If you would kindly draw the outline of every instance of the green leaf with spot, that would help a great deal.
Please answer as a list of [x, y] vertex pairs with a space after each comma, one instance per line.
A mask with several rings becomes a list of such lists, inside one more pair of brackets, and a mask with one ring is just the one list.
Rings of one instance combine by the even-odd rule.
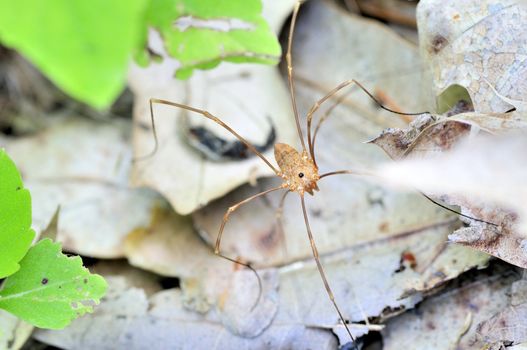
[[4, 150], [0, 148], [0, 278], [3, 278], [16, 272], [19, 268], [19, 261], [24, 257], [30, 246], [35, 234], [31, 227], [31, 199], [29, 191], [23, 187], [21, 177], [13, 161], [9, 158]]
[[[281, 48], [276, 37], [261, 15], [262, 7], [260, 0], [231, 0], [227, 1], [209, 0], [151, 0], [146, 16], [148, 26], [154, 27], [162, 36], [167, 53], [177, 59], [181, 65], [175, 76], [179, 78], [188, 78], [194, 69], [210, 69], [216, 67], [221, 61], [262, 63], [267, 64], [278, 64], [281, 54]], [[190, 26], [181, 28], [186, 19]]]
[[83, 265], [80, 257], [69, 257], [63, 254], [59, 243], [54, 243], [49, 239], [44, 239], [31, 248], [20, 263], [21, 267], [19, 271], [7, 278], [0, 293], [0, 308], [7, 310], [25, 321], [42, 328], [61, 329], [68, 325], [73, 319], [93, 310], [93, 306], [99, 303], [107, 288], [107, 283], [101, 276], [90, 273]]
[[115, 99], [124, 87], [129, 60], [133, 51], [141, 44], [142, 31], [144, 27], [144, 17], [147, 4], [147, 0], [94, 0], [86, 1], [64, 0], [18, 0], [14, 1], [0, 1], [0, 42], [19, 51], [44, 73], [59, 87], [70, 95], [95, 107], [106, 107]]

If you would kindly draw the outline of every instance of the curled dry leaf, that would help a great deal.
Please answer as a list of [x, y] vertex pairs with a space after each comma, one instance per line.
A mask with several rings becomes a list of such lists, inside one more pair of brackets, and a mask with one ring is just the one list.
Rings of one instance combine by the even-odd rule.
[[62, 242], [65, 250], [90, 256], [110, 258], [121, 257], [123, 253], [122, 242], [125, 236], [136, 228], [145, 225], [149, 222], [152, 209], [162, 201], [157, 194], [145, 189], [129, 189], [128, 182], [131, 156], [128, 143], [130, 128], [129, 123], [116, 121], [104, 124], [73, 117], [71, 118], [60, 118], [43, 130], [32, 136], [13, 138], [1, 138], [0, 143], [14, 159], [22, 174], [24, 182], [31, 192], [33, 207], [33, 225], [37, 232], [44, 230], [50, 222], [59, 205], [61, 209], [58, 225], [57, 239]]
[[[120, 278], [108, 278], [110, 289], [106, 301], [94, 313], [76, 321], [65, 330], [58, 332], [40, 330], [36, 333], [36, 338], [49, 344], [66, 348], [88, 348], [107, 349], [122, 348], [133, 349], [177, 347], [179, 349], [215, 348], [266, 349], [284, 349], [299, 348], [336, 349], [336, 340], [331, 333], [321, 329], [305, 327], [291, 321], [272, 325], [259, 337], [252, 339], [236, 336], [223, 327], [218, 314], [213, 310], [204, 315], [185, 308], [181, 290], [172, 289], [159, 292], [148, 298], [142, 289], [130, 286]], [[290, 307], [278, 312], [286, 315], [293, 311]]]
[[420, 189], [428, 193], [434, 193], [448, 203], [462, 206], [462, 212], [467, 215], [485, 220], [500, 225], [498, 227], [470, 220], [471, 225], [454, 232], [449, 240], [478, 249], [521, 267], [527, 267], [526, 232], [527, 233], [525, 204], [527, 193], [524, 183], [527, 173], [525, 151], [527, 144], [524, 134], [498, 137], [481, 137], [469, 140], [459, 145], [453, 151], [430, 158], [408, 159], [384, 165], [378, 169], [378, 176], [396, 183]]
[[[164, 56], [162, 64], [153, 64], [146, 69], [133, 66], [129, 78], [130, 85], [135, 94], [134, 120], [137, 126], [134, 131], [134, 154], [141, 159], [134, 163], [132, 182], [137, 185], [152, 187], [165, 196], [178, 213], [186, 215], [244, 183], [274, 173], [260, 159], [251, 154], [247, 160], [241, 152], [233, 154], [234, 159], [222, 157], [219, 142], [236, 142], [234, 136], [213, 122], [196, 113], [192, 113], [179, 108], [154, 103], [154, 111], [160, 148], [150, 157], [141, 158], [154, 150], [154, 139], [151, 128], [149, 98], [160, 98], [206, 110], [220, 118], [250, 142], [256, 145], [265, 145], [263, 154], [272, 160], [272, 145], [266, 145], [268, 140], [274, 141], [272, 128], [276, 129], [276, 140], [291, 143], [295, 136], [294, 121], [291, 116], [290, 105], [286, 89], [275, 66], [223, 64], [211, 71], [196, 72], [189, 82], [173, 80], [173, 74], [176, 63], [164, 54], [161, 40], [153, 32], [150, 42], [153, 49]], [[277, 32], [292, 9], [293, 1], [270, 1], [264, 1], [264, 14]], [[196, 137], [190, 130], [202, 127], [214, 134]], [[199, 149], [208, 146], [213, 147], [205, 155]]]
[[417, 13], [421, 52], [425, 60], [430, 67], [434, 78], [434, 88], [437, 95], [453, 84], [457, 84], [466, 88], [473, 102], [476, 112], [504, 112], [513, 107], [499, 96], [500, 94], [514, 100], [522, 100], [527, 93], [527, 70], [524, 61], [525, 53], [524, 49], [527, 45], [527, 7], [523, 1], [509, 0], [472, 0], [466, 1], [446, 0], [428, 0], [419, 2]]

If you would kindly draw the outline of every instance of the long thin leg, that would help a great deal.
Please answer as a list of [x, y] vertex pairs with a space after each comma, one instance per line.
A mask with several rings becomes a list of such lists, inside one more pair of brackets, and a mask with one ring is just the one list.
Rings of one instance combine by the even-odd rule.
[[298, 13], [302, 0], [299, 0], [295, 5], [292, 17], [289, 34], [288, 41], [286, 57], [287, 66], [288, 74], [288, 79], [290, 95], [295, 118], [298, 135], [300, 139], [302, 145], [303, 151], [306, 151], [306, 147], [304, 141], [299, 119], [299, 115], [296, 102], [294, 82], [293, 74], [292, 57], [292, 46], [294, 29], [296, 25], [296, 21]]
[[446, 210], [459, 215], [466, 218], [479, 222], [480, 222], [491, 225], [497, 227], [500, 225], [480, 219], [475, 218], [461, 213], [442, 204], [436, 201], [424, 193], [420, 191], [419, 192], [419, 193], [431, 202], [440, 207]]
[[[434, 204], [446, 210], [461, 216], [475, 221], [480, 222], [497, 227], [500, 225], [481, 219], [475, 218], [457, 211], [447, 206], [436, 201], [421, 191], [417, 190], [424, 197]], [[334, 171], [326, 173], [321, 175], [320, 178], [321, 179], [325, 177], [336, 175], [346, 174], [359, 175], [369, 175], [373, 176], [374, 174], [366, 172], [360, 172], [349, 170], [342, 170], [338, 171]]]
[[229, 219], [230, 215], [241, 206], [253, 200], [254, 199], [267, 194], [274, 191], [286, 188], [282, 184], [281, 186], [270, 189], [259, 193], [247, 198], [228, 208], [223, 218], [216, 241], [215, 246], [214, 253], [219, 256], [225, 259], [235, 263], [246, 267], [252, 271], [255, 275], [258, 281], [259, 291], [258, 296], [251, 310], [257, 305], [261, 297], [262, 291], [262, 283], [260, 278], [258, 274], [255, 269], [248, 264], [241, 262], [236, 259], [231, 258], [221, 254], [220, 249], [222, 235], [226, 224]]
[[312, 146], [311, 146], [313, 150], [312, 158], [315, 165], [317, 165], [315, 157], [316, 154], [314, 152], [316, 144], [316, 138], [321, 125], [331, 114], [333, 110], [345, 100], [352, 91], [353, 90], [349, 90], [349, 91], [342, 95], [326, 110], [324, 114], [318, 121], [313, 134], [312, 139]]
[[351, 170], [340, 170], [338, 171], [334, 171], [322, 174], [319, 179], [321, 179], [325, 177], [336, 175], [346, 174], [357, 175], [367, 175], [372, 176], [375, 174], [362, 170], [363, 171]]
[[158, 147], [158, 141], [154, 118], [153, 109], [153, 103], [168, 105], [183, 109], [203, 115], [206, 118], [211, 120], [226, 129], [245, 145], [246, 147], [259, 157], [278, 175], [279, 171], [270, 163], [268, 159], [251, 144], [230, 127], [217, 117], [207, 111], [182, 104], [160, 99], [155, 98], [151, 98], [149, 101], [151, 121], [153, 133], [155, 141], [154, 150], [147, 155], [134, 159], [137, 160], [147, 158], [152, 156], [157, 151]]
[[[311, 135], [311, 129], [312, 119], [315, 112], [319, 109], [322, 104], [338, 92], [344, 88], [354, 83], [354, 80], [348, 80], [341, 83], [333, 89], [320, 99], [314, 103], [310, 109], [307, 114], [307, 134], [309, 151], [312, 159], [314, 159], [314, 153]], [[316, 162], [314, 161], [314, 162], [316, 166]]]
[[285, 234], [283, 226], [283, 219], [282, 221], [283, 214], [283, 210], [285, 202], [285, 200], [287, 196], [291, 191], [287, 190], [282, 196], [275, 214], [276, 218], [276, 224], [279, 231], [280, 237], [280, 239], [282, 243], [283, 252], [283, 256], [285, 259], [288, 255], [287, 247], [286, 243]]
[[311, 230], [305, 204], [304, 196], [300, 195], [303, 214], [308, 235], [313, 254], [321, 277], [328, 295], [334, 306], [346, 330], [350, 337], [352, 342], [356, 341], [355, 340], [335, 300], [334, 294], [331, 289], [325, 274], [324, 270], [320, 261], [318, 250], [315, 243]]
[[[314, 104], [310, 109], [307, 115], [307, 124], [308, 142], [311, 158], [315, 160], [314, 152], [313, 141], [311, 137], [311, 127], [312, 119], [314, 114], [326, 100], [327, 100], [344, 88], [350, 85], [354, 84], [360, 88], [363, 91], [381, 108], [392, 113], [400, 115], [421, 115], [429, 112], [410, 113], [400, 112], [386, 107], [379, 101], [360, 83], [354, 79], [352, 79], [343, 82], [329, 92], [323, 97]], [[317, 163], [314, 161], [315, 165]]]

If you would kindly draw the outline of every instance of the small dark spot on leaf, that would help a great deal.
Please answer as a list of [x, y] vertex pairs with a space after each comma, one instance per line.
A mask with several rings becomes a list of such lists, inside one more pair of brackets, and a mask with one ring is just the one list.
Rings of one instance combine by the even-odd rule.
[[264, 249], [267, 250], [271, 250], [277, 247], [277, 246], [280, 241], [280, 235], [275, 225], [271, 230], [267, 231], [262, 235], [258, 235], [258, 245]]
[[16, 189], [16, 191], [22, 190], [21, 189], [21, 188], [19, 185]]
[[448, 40], [446, 38], [439, 34], [438, 34], [432, 39], [431, 46], [431, 51], [436, 54], [440, 52], [446, 45], [448, 42]]
[[137, 122], [138, 127], [143, 130], [147, 131], [151, 130], [151, 125], [149, 124], [147, 124], [143, 122], [139, 122], [138, 124]]
[[84, 278], [83, 281], [84, 284], [87, 284], [88, 283], [88, 279], [86, 278]]
[[408, 251], [402, 251], [399, 263], [399, 268], [394, 271], [394, 273], [399, 273], [404, 271], [408, 267], [409, 267], [414, 270], [417, 266], [417, 262], [415, 257], [414, 254]]
[[48, 283], [48, 279], [46, 278], [42, 278], [41, 283], [42, 285], [46, 285]]
[[479, 311], [479, 307], [475, 304], [471, 303], [468, 303], [468, 307], [475, 312]]
[[248, 71], [242, 71], [244, 72], [240, 72], [239, 77], [245, 79], [247, 79], [251, 77], [251, 73]]
[[389, 226], [388, 222], [384, 222], [379, 225], [379, 230], [382, 232], [387, 232], [389, 227]]
[[434, 276], [439, 278], [442, 279], [446, 278], [446, 274], [443, 271], [439, 270], [433, 273]]
[[313, 217], [321, 217], [322, 213], [323, 212], [319, 209], [314, 209], [310, 210], [310, 212]]

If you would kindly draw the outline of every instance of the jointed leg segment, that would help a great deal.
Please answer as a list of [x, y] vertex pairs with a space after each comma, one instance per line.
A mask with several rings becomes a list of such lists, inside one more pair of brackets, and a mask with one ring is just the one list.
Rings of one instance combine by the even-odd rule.
[[284, 189], [283, 185], [261, 192], [243, 200], [232, 206], [228, 208], [228, 209], [224, 215], [222, 223], [219, 230], [215, 245], [214, 253], [219, 256], [225, 259], [230, 261], [241, 265], [246, 267], [252, 271], [255, 275], [258, 281], [259, 291], [258, 296], [252, 308], [253, 309], [258, 303], [261, 297], [262, 291], [262, 283], [260, 278], [258, 274], [255, 269], [248, 264], [239, 261], [239, 260], [228, 257], [224, 255], [220, 252], [220, 248], [222, 235], [226, 224], [229, 219], [231, 214], [243, 205], [257, 198], [277, 190]]
[[206, 118], [212, 121], [226, 129], [245, 145], [252, 152], [259, 157], [278, 175], [279, 171], [269, 161], [269, 160], [250, 143], [246, 139], [241, 136], [229, 126], [217, 117], [207, 111], [182, 104], [166, 100], [154, 98], [151, 98], [149, 101], [150, 112], [152, 128], [155, 141], [155, 143], [153, 151], [147, 155], [137, 159], [141, 159], [151, 157], [157, 151], [158, 147], [158, 141], [153, 112], [153, 103], [167, 105], [179, 108], [200, 114]]
[[285, 200], [287, 196], [287, 195], [292, 192], [288, 190], [283, 194], [279, 203], [279, 205], [276, 211], [276, 223], [279, 233], [282, 248], [283, 258], [287, 258], [288, 254], [287, 247], [283, 225], [283, 221], [282, 219]]
[[352, 334], [336, 302], [335, 298], [325, 274], [323, 267], [320, 261], [318, 250], [315, 243], [314, 238], [311, 231], [307, 213], [304, 198], [301, 194], [301, 202], [303, 213], [304, 218], [309, 240], [316, 263], [319, 272], [324, 284], [326, 290], [328, 295], [334, 306], [344, 326], [352, 341], [356, 341]]
[[351, 79], [341, 83], [316, 102], [310, 109], [307, 115], [307, 133], [309, 152], [316, 166], [314, 150], [315, 138], [318, 131], [322, 123], [328, 118], [330, 113], [344, 98], [340, 99], [328, 109], [327, 113], [320, 119], [315, 129], [313, 137], [311, 131], [311, 126], [314, 113], [318, 110], [323, 103], [332, 97], [344, 88], [353, 84], [359, 87], [364, 92], [381, 108], [392, 113], [402, 115], [421, 115], [429, 112], [425, 111], [416, 113], [409, 113], [397, 111], [386, 107], [369, 92], [364, 86], [355, 79]]
[[297, 17], [300, 6], [302, 1], [297, 1], [295, 5], [293, 13], [290, 27], [286, 57], [287, 66], [288, 74], [288, 80], [291, 100], [298, 134], [303, 150], [306, 151], [306, 148], [300, 124], [299, 115], [297, 107], [295, 93], [293, 72], [292, 57], [292, 47], [293, 35]]

